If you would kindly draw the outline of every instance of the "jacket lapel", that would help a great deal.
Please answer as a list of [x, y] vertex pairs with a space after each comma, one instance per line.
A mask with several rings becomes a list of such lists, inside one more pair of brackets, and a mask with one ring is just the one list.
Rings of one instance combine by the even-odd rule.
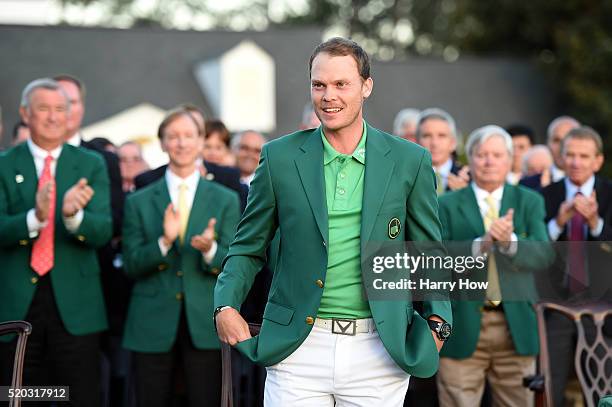
[[55, 183], [57, 190], [57, 196], [56, 209], [61, 210], [63, 197], [70, 188], [80, 179], [78, 161], [74, 155], [74, 149], [77, 147], [73, 147], [67, 144], [63, 144], [62, 151], [57, 161], [57, 166], [55, 169]]
[[208, 213], [211, 200], [210, 193], [210, 185], [204, 180], [200, 178], [196, 191], [190, 212], [187, 228], [185, 235], [185, 240], [184, 245], [188, 245], [192, 235], [201, 234], [207, 226], [209, 217], [205, 215]]
[[515, 188], [508, 184], [505, 184], [502, 199], [500, 211], [499, 215], [500, 217], [505, 216], [509, 209], [516, 207], [516, 192]]
[[60, 219], [62, 210], [63, 198], [67, 191], [79, 180], [78, 161], [74, 154], [76, 147], [66, 144], [64, 144], [57, 162], [55, 175], [56, 187], [56, 218]]
[[165, 177], [163, 175], [159, 180], [154, 183], [154, 192], [153, 190], [154, 197], [153, 202], [155, 207], [158, 212], [159, 218], [163, 220], [164, 214], [166, 209], [168, 205], [171, 201]]
[[323, 165], [323, 144], [321, 138], [320, 127], [310, 134], [304, 143], [300, 148], [304, 153], [297, 157], [295, 161], [299, 176], [319, 230], [325, 242], [328, 242], [328, 220], [325, 191]]
[[18, 149], [17, 159], [15, 163], [15, 181], [17, 184], [17, 188], [21, 195], [23, 201], [26, 205], [29, 208], [34, 206], [38, 182], [34, 160], [26, 143], [22, 143], [21, 145], [14, 148]]
[[395, 165], [394, 161], [386, 157], [390, 150], [390, 148], [383, 135], [366, 123], [367, 127], [366, 154], [366, 163], [364, 185], [364, 194], [362, 202], [362, 216], [361, 235], [362, 251], [364, 244], [368, 241], [374, 227], [377, 215], [384, 199], [393, 171]]
[[472, 187], [470, 186], [463, 189], [462, 196], [458, 200], [460, 213], [461, 211], [476, 236], [482, 236], [484, 233], [484, 225], [475, 194]]

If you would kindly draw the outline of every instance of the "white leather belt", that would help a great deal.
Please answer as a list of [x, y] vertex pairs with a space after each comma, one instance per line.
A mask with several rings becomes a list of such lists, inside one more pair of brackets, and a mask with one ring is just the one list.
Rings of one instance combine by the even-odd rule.
[[328, 319], [316, 318], [315, 321], [314, 326], [330, 331], [335, 334], [346, 335], [355, 335], [358, 333], [371, 333], [376, 331], [376, 326], [372, 318], [356, 319], [346, 319], [336, 318]]

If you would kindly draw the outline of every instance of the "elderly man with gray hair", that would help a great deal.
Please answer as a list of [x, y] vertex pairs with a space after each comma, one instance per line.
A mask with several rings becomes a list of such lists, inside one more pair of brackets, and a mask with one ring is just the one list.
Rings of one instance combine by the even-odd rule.
[[422, 111], [418, 118], [416, 130], [416, 142], [430, 151], [432, 158], [432, 163], [437, 183], [436, 190], [438, 195], [442, 195], [446, 191], [459, 189], [465, 187], [469, 181], [468, 168], [463, 168], [453, 160], [453, 154], [457, 146], [457, 131], [454, 119], [444, 110], [437, 108], [429, 108]]
[[522, 177], [519, 184], [540, 192], [552, 182], [552, 173], [551, 168], [553, 164], [553, 158], [549, 148], [545, 145], [539, 144], [530, 148], [524, 155], [522, 159]]
[[[525, 188], [508, 184], [506, 178], [511, 169], [513, 148], [511, 137], [503, 128], [489, 124], [472, 132], [466, 145], [472, 181], [469, 186], [440, 196], [440, 217], [443, 228], [443, 240], [451, 242], [471, 242], [471, 256], [485, 255], [488, 287], [482, 298], [472, 294], [468, 300], [458, 300], [453, 303], [453, 314], [457, 321], [454, 333], [442, 350], [438, 378], [440, 406], [480, 406], [486, 380], [490, 384], [494, 405], [529, 406], [533, 404], [533, 394], [522, 385], [523, 378], [535, 371], [535, 356], [538, 352], [538, 339], [535, 313], [528, 300], [517, 300], [515, 277], [509, 269], [527, 270], [548, 260], [545, 254], [532, 254], [527, 245], [518, 245], [523, 241], [547, 241], [547, 235], [544, 220], [544, 199], [538, 194]], [[534, 281], [521, 277], [521, 288], [535, 294]]]
[[393, 126], [393, 134], [397, 136], [416, 143], [416, 128], [419, 117], [420, 112], [418, 109], [410, 108], [405, 108], [398, 112], [394, 119]]
[[[96, 251], [111, 238], [112, 230], [108, 177], [104, 161], [100, 155], [64, 143], [70, 110], [69, 97], [56, 81], [45, 78], [33, 81], [23, 90], [20, 114], [30, 130], [32, 138], [0, 155], [0, 255], [3, 265], [0, 275], [0, 321], [28, 320], [34, 328], [28, 340], [28, 355], [25, 362], [24, 384], [30, 386], [69, 386], [70, 403], [77, 406], [100, 406], [100, 332], [108, 328]], [[0, 346], [0, 385], [7, 385], [16, 339], [2, 336]]]
[[580, 122], [571, 116], [560, 116], [552, 120], [547, 129], [547, 144], [552, 153], [554, 162], [551, 168], [552, 179], [554, 183], [560, 180], [565, 176], [564, 169], [564, 162], [561, 149], [563, 140], [570, 130], [580, 127]]

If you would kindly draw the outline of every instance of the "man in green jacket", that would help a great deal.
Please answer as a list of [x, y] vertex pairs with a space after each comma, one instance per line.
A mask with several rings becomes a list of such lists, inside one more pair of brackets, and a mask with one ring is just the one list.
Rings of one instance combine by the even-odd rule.
[[[26, 320], [32, 323], [33, 331], [29, 339], [24, 375], [24, 385], [69, 385], [71, 402], [79, 406], [96, 406], [100, 404], [99, 389], [99, 332], [106, 329], [107, 325], [96, 250], [110, 240], [112, 229], [109, 201], [109, 183], [104, 162], [98, 155], [63, 143], [69, 109], [67, 96], [52, 79], [39, 79], [30, 83], [23, 91], [20, 112], [31, 133], [31, 139], [0, 155], [0, 257], [3, 263], [0, 269], [0, 321]], [[2, 345], [0, 369], [10, 374], [11, 352], [5, 349], [15, 347], [14, 342]], [[2, 384], [10, 384], [4, 376]]]
[[197, 162], [204, 142], [197, 123], [187, 110], [177, 109], [169, 113], [159, 126], [158, 134], [164, 151], [168, 153], [170, 161], [163, 178], [128, 196], [124, 220], [123, 241], [124, 264], [127, 275], [135, 279], [125, 329], [123, 345], [134, 352], [135, 383], [138, 406], [164, 407], [172, 404], [173, 384], [177, 365], [182, 367], [190, 406], [220, 405], [221, 367], [220, 347], [211, 316], [213, 312], [213, 290], [230, 242], [234, 235], [240, 212], [238, 195], [234, 191], [202, 178]]
[[[423, 148], [375, 129], [363, 121], [362, 108], [373, 87], [367, 53], [353, 41], [335, 38], [318, 45], [310, 59], [311, 98], [322, 127], [290, 134], [266, 144], [250, 190], [247, 206], [215, 289], [215, 319], [220, 340], [237, 347], [250, 360], [267, 366], [265, 404], [269, 406], [350, 404], [355, 405], [402, 405], [410, 374], [429, 377], [437, 370], [440, 328], [451, 321], [450, 304], [445, 300], [424, 302], [422, 315], [415, 312], [409, 293], [401, 300], [372, 301], [365, 298], [361, 261], [365, 260], [368, 242], [437, 241], [441, 239], [434, 179], [430, 156]], [[247, 325], [238, 312], [256, 274], [264, 264], [266, 248], [278, 229], [280, 233], [280, 248], [260, 334], [252, 338]]]
[[540, 195], [528, 189], [507, 184], [506, 178], [512, 164], [512, 139], [500, 126], [486, 126], [476, 130], [470, 135], [466, 147], [473, 182], [468, 187], [446, 194], [440, 198], [440, 216], [444, 238], [450, 253], [455, 254], [465, 246], [464, 254], [487, 257], [486, 265], [479, 276], [474, 269], [456, 275], [457, 279], [487, 280], [488, 284], [486, 293], [471, 293], [465, 290], [453, 302], [453, 315], [456, 325], [453, 335], [442, 350], [438, 375], [439, 400], [441, 405], [469, 407], [480, 405], [486, 379], [490, 383], [494, 405], [513, 405], [528, 406], [533, 404], [533, 393], [522, 385], [523, 377], [535, 373], [535, 356], [538, 352], [538, 336], [533, 301], [536, 296], [533, 272], [547, 265], [551, 257], [546, 243], [548, 239], [544, 222], [544, 202]]

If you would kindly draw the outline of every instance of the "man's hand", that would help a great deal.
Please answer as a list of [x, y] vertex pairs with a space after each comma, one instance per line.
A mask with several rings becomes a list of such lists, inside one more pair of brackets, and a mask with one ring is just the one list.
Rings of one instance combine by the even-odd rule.
[[62, 213], [64, 217], [72, 217], [80, 210], [86, 207], [94, 194], [94, 190], [88, 185], [86, 178], [82, 178], [64, 194]]
[[215, 232], [216, 218], [211, 218], [208, 223], [202, 234], [193, 236], [191, 240], [191, 246], [197, 250], [203, 253], [207, 253], [211, 248], [212, 244], [215, 240]]
[[561, 203], [557, 216], [555, 220], [558, 226], [561, 228], [565, 227], [566, 223], [572, 218], [575, 213], [574, 205], [574, 201], [565, 201]]
[[507, 213], [502, 217], [496, 220], [492, 223], [488, 233], [489, 233], [493, 240], [499, 243], [507, 249], [510, 246], [511, 236], [514, 230], [513, 225], [513, 209], [509, 209]]
[[469, 181], [469, 176], [467, 176], [467, 180], [459, 174], [460, 175], [454, 175], [456, 174], [449, 173], [447, 178], [448, 186], [452, 191], [463, 188], [467, 186]]
[[177, 238], [179, 234], [181, 225], [180, 224], [180, 218], [178, 210], [175, 212], [172, 202], [167, 207], [164, 213], [163, 226], [164, 233], [163, 238], [164, 244], [167, 246], [171, 246]]
[[52, 181], [50, 181], [45, 184], [37, 191], [36, 196], [36, 205], [35, 212], [36, 218], [41, 222], [46, 222], [49, 218], [49, 213], [52, 196], [55, 188], [55, 183]]
[[581, 195], [576, 196], [574, 200], [574, 209], [579, 213], [583, 215], [587, 222], [591, 230], [596, 229], [599, 218], [598, 211], [598, 204], [596, 198], [596, 193], [594, 189], [590, 197], [588, 197]]
[[237, 343], [251, 338], [251, 336], [247, 322], [242, 317], [237, 310], [231, 308], [227, 308], [218, 313], [215, 317], [218, 336], [220, 340], [233, 346]]
[[[436, 333], [432, 329], [431, 332], [437, 348], [438, 353], [439, 352], [444, 344], [444, 341], [442, 341], [438, 338]], [[441, 318], [435, 315], [432, 316], [427, 319], [439, 322], [444, 322]]]

